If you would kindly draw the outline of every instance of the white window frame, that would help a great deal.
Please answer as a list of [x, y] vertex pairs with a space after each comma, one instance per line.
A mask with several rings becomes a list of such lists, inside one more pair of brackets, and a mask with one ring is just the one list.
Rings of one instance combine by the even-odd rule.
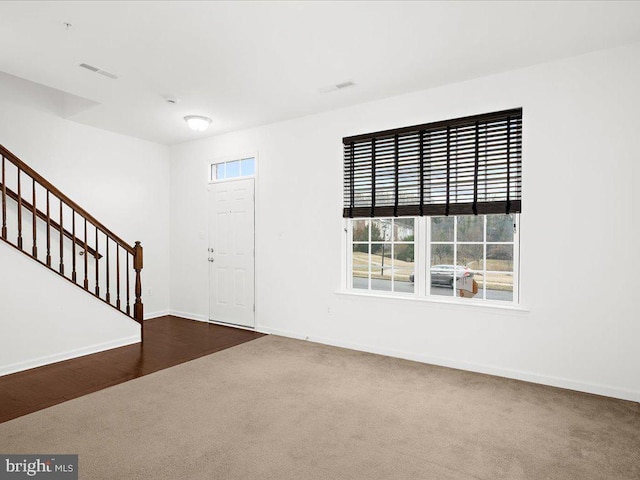
[[[364, 218], [344, 219], [344, 234], [343, 238], [345, 249], [343, 272], [343, 291], [346, 293], [377, 297], [388, 297], [413, 299], [464, 305], [494, 306], [501, 307], [519, 307], [521, 303], [520, 278], [520, 234], [521, 218], [520, 214], [513, 214], [515, 228], [513, 244], [513, 301], [487, 299], [474, 297], [470, 298], [464, 298], [456, 296], [431, 295], [430, 290], [430, 274], [431, 244], [430, 240], [431, 226], [430, 217], [415, 217], [414, 242], [415, 240], [414, 253], [415, 270], [414, 275], [414, 293], [399, 292], [380, 290], [371, 290], [369, 281], [369, 289], [361, 289], [353, 288], [353, 276], [352, 272], [353, 264], [353, 220], [364, 220]], [[433, 242], [454, 245], [454, 255], [458, 244], [483, 244], [483, 256], [486, 260], [486, 244], [512, 244], [512, 242], [486, 242], [486, 226], [484, 227], [483, 242], [458, 242], [456, 231], [453, 242]], [[487, 271], [485, 262], [483, 274], [485, 280]], [[369, 245], [371, 242], [371, 233], [369, 233]]]

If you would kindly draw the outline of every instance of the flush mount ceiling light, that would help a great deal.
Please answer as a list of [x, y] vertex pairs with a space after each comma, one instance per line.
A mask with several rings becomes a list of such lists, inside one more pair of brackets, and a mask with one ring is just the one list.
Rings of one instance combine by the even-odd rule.
[[207, 129], [212, 121], [210, 118], [204, 116], [191, 115], [183, 117], [184, 119], [190, 129], [197, 132], [201, 132], [207, 130]]

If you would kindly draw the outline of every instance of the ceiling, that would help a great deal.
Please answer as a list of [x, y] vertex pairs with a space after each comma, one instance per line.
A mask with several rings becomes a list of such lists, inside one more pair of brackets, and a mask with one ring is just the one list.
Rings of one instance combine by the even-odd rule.
[[[472, 78], [596, 50], [640, 41], [640, 2], [293, 2], [52, 2], [0, 2], [0, 71], [84, 100], [64, 115], [73, 121], [168, 145]], [[206, 115], [214, 119], [209, 131], [200, 134], [188, 131], [182, 117], [192, 114]], [[117, 75], [117, 81], [78, 67], [83, 62]], [[356, 86], [322, 93], [329, 86], [351, 80]], [[175, 106], [165, 101], [166, 94], [180, 98]]]

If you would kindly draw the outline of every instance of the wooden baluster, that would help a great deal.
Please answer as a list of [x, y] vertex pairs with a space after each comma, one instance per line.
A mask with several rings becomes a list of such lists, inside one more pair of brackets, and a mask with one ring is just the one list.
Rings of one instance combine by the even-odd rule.
[[33, 240], [32, 253], [33, 257], [37, 258], [37, 224], [36, 191], [36, 183], [35, 179], [32, 179], [32, 230]]
[[130, 317], [130, 275], [129, 260], [130, 254], [127, 250], [126, 265], [126, 312]]
[[96, 281], [95, 290], [95, 295], [99, 297], [100, 293], [99, 286], [99, 256], [98, 251], [99, 253], [98, 240], [98, 229], [96, 225], [95, 234], [95, 277]]
[[6, 240], [7, 236], [7, 226], [6, 221], [7, 217], [6, 208], [6, 176], [5, 169], [6, 163], [5, 158], [6, 157], [2, 156], [2, 228], [1, 232], [2, 238]]
[[84, 218], [84, 286], [85, 290], [89, 290], [88, 269], [88, 248], [87, 239], [88, 235], [87, 228], [87, 220], [88, 219]]
[[142, 300], [141, 270], [143, 269], [143, 248], [138, 240], [135, 244], [134, 268], [136, 273], [135, 290], [134, 319], [139, 322], [142, 328], [141, 330], [142, 340], [144, 339], [144, 318], [143, 309], [144, 311]]
[[[51, 268], [52, 255], [51, 248], [51, 227], [57, 229], [60, 235], [59, 240], [60, 251], [59, 266], [59, 274], [65, 275], [64, 257], [65, 237], [71, 239], [72, 271], [70, 280], [77, 284], [78, 268], [76, 254], [84, 256], [84, 289], [90, 291], [89, 285], [88, 258], [90, 252], [95, 258], [95, 296], [100, 297], [99, 249], [100, 231], [105, 236], [106, 262], [106, 301], [111, 304], [111, 248], [108, 242], [113, 241], [116, 245], [116, 308], [122, 311], [124, 300], [121, 293], [121, 285], [125, 279], [121, 279], [120, 248], [124, 249], [126, 256], [126, 314], [144, 325], [144, 308], [142, 300], [141, 272], [143, 268], [143, 246], [137, 241], [133, 249], [83, 209], [23, 162], [0, 146], [0, 155], [2, 159], [1, 187], [2, 205], [1, 237], [6, 240], [8, 235], [7, 196], [17, 202], [17, 247], [23, 251], [24, 241], [22, 233], [23, 207], [32, 215], [32, 256], [38, 259], [38, 219], [46, 221], [46, 265]], [[6, 186], [7, 169], [7, 159], [17, 167], [17, 194]], [[32, 181], [32, 205], [22, 197], [22, 177], [26, 174]], [[46, 191], [46, 214], [39, 210], [37, 205], [38, 185]], [[71, 233], [64, 229], [64, 210], [65, 204], [71, 212]], [[52, 216], [51, 198], [52, 194], [59, 202], [59, 223]], [[95, 250], [89, 247], [88, 223], [95, 227]], [[84, 221], [84, 238], [80, 237], [76, 227], [78, 214]], [[135, 270], [135, 285], [131, 285], [131, 272]], [[135, 298], [132, 311], [132, 290]], [[130, 269], [130, 255], [133, 263]]]
[[110, 260], [109, 251], [109, 237], [107, 234], [106, 239], [106, 299], [107, 303], [111, 303], [110, 300], [110, 263], [109, 258]]
[[63, 203], [61, 199], [60, 200], [59, 217], [60, 249], [59, 255], [60, 259], [59, 270], [62, 275], [64, 275], [64, 255], [63, 250], [64, 244], [63, 240], [64, 240], [63, 214]]
[[120, 289], [120, 255], [119, 253], [120, 247], [118, 243], [116, 243], [116, 258], [117, 268], [116, 266], [117, 272], [117, 286], [116, 284], [117, 291], [116, 306], [118, 310], [121, 310]]
[[76, 260], [76, 214], [75, 209], [72, 208], [72, 281], [77, 284]]
[[50, 230], [51, 226], [50, 207], [50, 192], [47, 188], [46, 202], [46, 206], [47, 228], [47, 251], [46, 260], [47, 266], [51, 267], [51, 253], [50, 249], [51, 245], [51, 234]]
[[23, 240], [22, 237], [22, 206], [21, 183], [21, 170], [18, 166], [17, 174], [18, 186], [17, 185], [18, 195], [18, 209], [17, 213], [18, 223], [18, 233], [17, 244], [18, 248], [22, 249]]

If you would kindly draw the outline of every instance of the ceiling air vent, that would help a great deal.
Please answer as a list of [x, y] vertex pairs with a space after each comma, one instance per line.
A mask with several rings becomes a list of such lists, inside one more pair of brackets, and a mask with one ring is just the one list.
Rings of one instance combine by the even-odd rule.
[[80, 67], [99, 74], [114, 80], [118, 78], [117, 76], [109, 72], [103, 70], [99, 68], [85, 63], [82, 63], [78, 66]]
[[346, 81], [335, 85], [337, 89], [342, 89], [350, 87], [355, 85], [354, 82], [350, 81]]
[[319, 88], [318, 91], [321, 93], [328, 93], [347, 88], [354, 86], [356, 84], [352, 81], [344, 81], [344, 82]]
[[99, 72], [100, 70], [101, 69], [92, 66], [85, 63], [83, 63], [79, 65], [81, 67], [94, 72]]

